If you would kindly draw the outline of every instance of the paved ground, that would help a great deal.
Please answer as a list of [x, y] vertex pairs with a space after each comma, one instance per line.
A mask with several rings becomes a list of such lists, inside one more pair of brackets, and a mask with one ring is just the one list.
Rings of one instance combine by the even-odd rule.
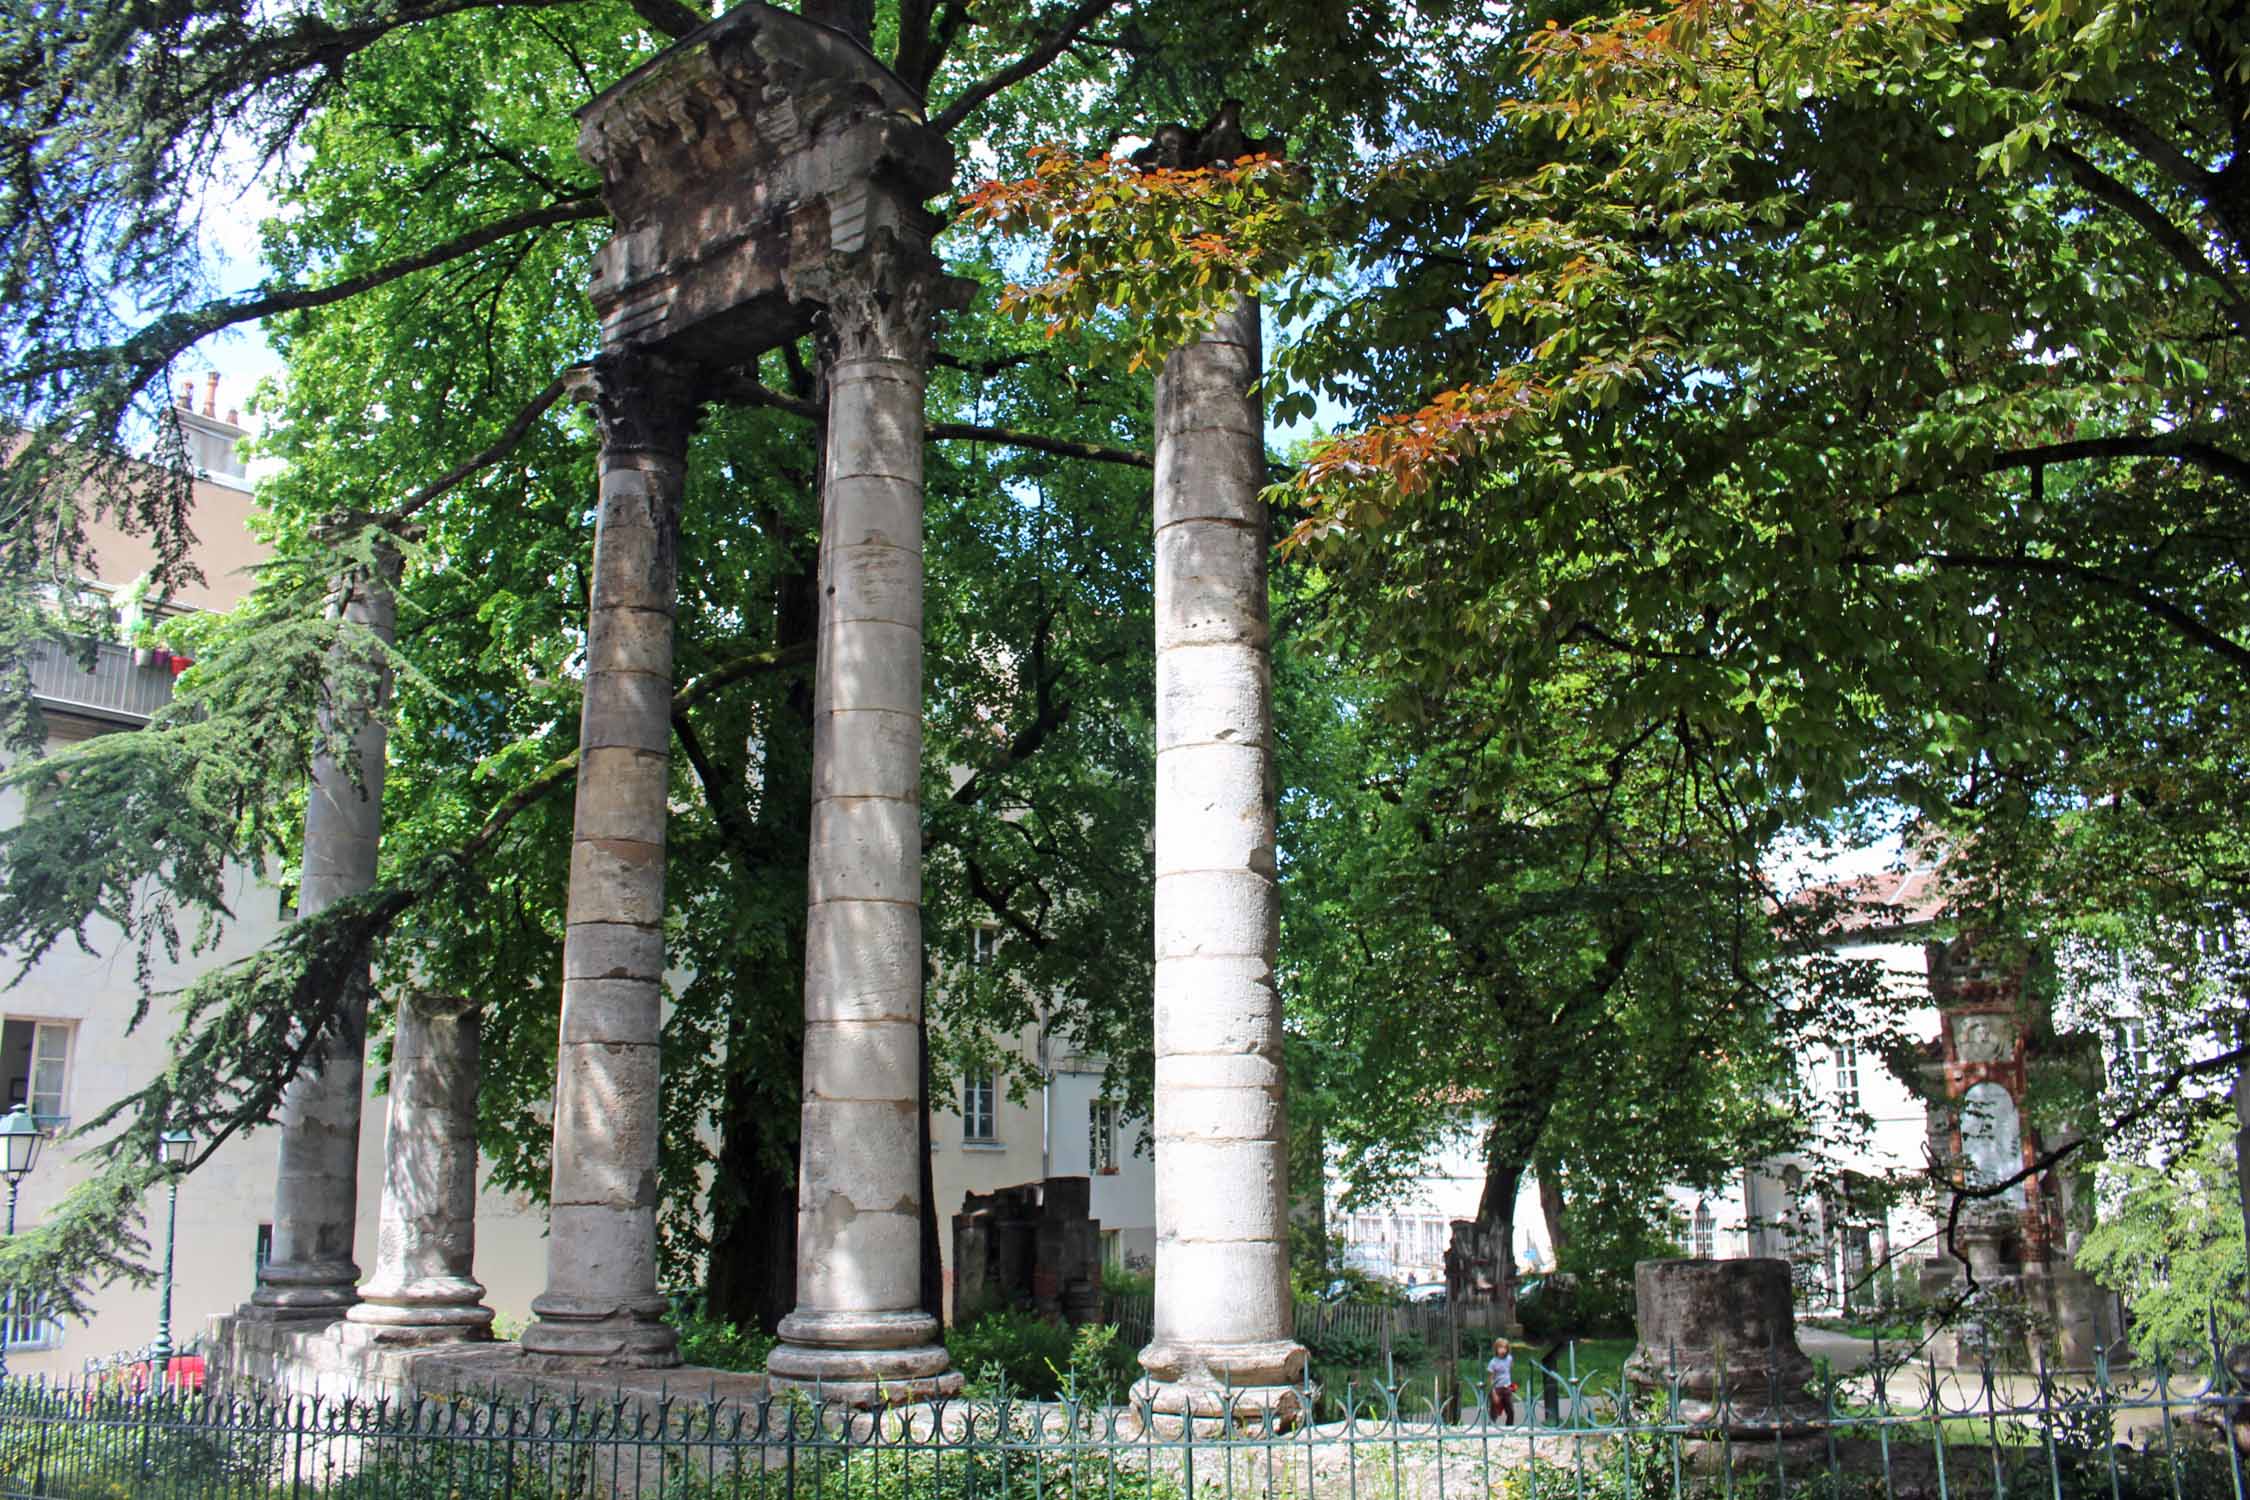
[[1873, 1342], [1835, 1331], [1800, 1325], [1797, 1330], [1798, 1344], [1806, 1355], [1816, 1361], [1826, 1359], [1833, 1370], [1840, 1374], [1856, 1372], [1864, 1368], [1872, 1356]]

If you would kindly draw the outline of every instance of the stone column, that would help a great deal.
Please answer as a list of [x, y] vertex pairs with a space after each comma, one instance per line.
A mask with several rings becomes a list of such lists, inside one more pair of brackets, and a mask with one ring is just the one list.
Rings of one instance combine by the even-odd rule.
[[1274, 978], [1277, 912], [1262, 414], [1251, 389], [1261, 365], [1258, 304], [1241, 299], [1201, 338], [1170, 355], [1156, 383], [1155, 600], [1157, 638], [1155, 1059], [1156, 1287], [1152, 1341], [1139, 1357], [1147, 1376], [1136, 1392], [1159, 1413], [1216, 1419], [1232, 1404], [1238, 1422], [1293, 1422], [1306, 1354], [1294, 1340], [1287, 1263], [1287, 1147], [1280, 1001]]
[[835, 264], [825, 320], [834, 347], [830, 373], [819, 570], [823, 586], [816, 672], [796, 1307], [783, 1321], [767, 1369], [777, 1385], [815, 1386], [836, 1400], [867, 1404], [958, 1390], [935, 1320], [921, 1308], [918, 1029], [921, 1007], [921, 856], [918, 800], [921, 746], [923, 400], [928, 322], [945, 286], [928, 254], [885, 237]]
[[1692, 1428], [1726, 1433], [1739, 1442], [1801, 1437], [1819, 1421], [1822, 1407], [1806, 1393], [1816, 1371], [1796, 1342], [1790, 1265], [1772, 1258], [1651, 1260], [1636, 1263], [1636, 1347], [1625, 1366], [1625, 1378], [1651, 1398], [1677, 1396], [1671, 1419]]
[[[272, 1249], [244, 1315], [272, 1319], [334, 1319], [356, 1300], [359, 1268], [353, 1260], [366, 1017], [370, 980], [364, 968], [349, 981], [318, 1069], [301, 1075], [287, 1087], [278, 1113], [279, 1143]], [[323, 732], [340, 717], [364, 714], [352, 742], [353, 767], [322, 754], [314, 760], [304, 824], [299, 916], [311, 917], [334, 903], [373, 888], [378, 865], [387, 730], [376, 712], [387, 686], [378, 663], [370, 662], [347, 642], [337, 647], [337, 659], [361, 673], [376, 667], [375, 703], [336, 705], [322, 712]], [[388, 645], [394, 639], [396, 558], [385, 554], [374, 576], [347, 581], [342, 616]]]
[[364, 1342], [420, 1344], [489, 1338], [494, 1312], [482, 1303], [484, 1289], [473, 1277], [477, 1149], [476, 1108], [480, 1061], [480, 1016], [474, 1001], [416, 993], [401, 1003], [392, 1047], [382, 1203], [376, 1267], [347, 1316], [347, 1336]]
[[651, 1368], [678, 1363], [676, 1334], [661, 1320], [667, 1304], [657, 1285], [656, 1236], [665, 847], [678, 535], [687, 443], [698, 409], [683, 371], [646, 355], [612, 353], [596, 360], [592, 389], [601, 438], [599, 507], [588, 631], [554, 1114], [548, 1281], [520, 1343], [528, 1354]]

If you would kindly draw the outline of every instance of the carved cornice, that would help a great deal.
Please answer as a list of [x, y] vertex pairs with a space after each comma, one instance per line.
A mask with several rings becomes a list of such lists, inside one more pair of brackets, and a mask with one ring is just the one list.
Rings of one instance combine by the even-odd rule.
[[587, 391], [596, 416], [603, 453], [648, 452], [684, 460], [689, 437], [700, 418], [701, 406], [692, 372], [670, 361], [643, 354], [628, 352], [600, 354], [593, 362]]

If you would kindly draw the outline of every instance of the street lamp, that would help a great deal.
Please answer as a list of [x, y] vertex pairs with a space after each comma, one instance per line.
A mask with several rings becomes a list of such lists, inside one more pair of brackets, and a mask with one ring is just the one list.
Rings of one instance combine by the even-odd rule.
[[179, 1182], [189, 1155], [192, 1138], [184, 1129], [162, 1132], [158, 1141], [158, 1158], [167, 1175], [169, 1188], [168, 1215], [157, 1334], [151, 1350], [155, 1390], [160, 1394], [168, 1388], [169, 1363], [172, 1356], [171, 1318], [178, 1193]]
[[[18, 1104], [0, 1119], [0, 1174], [5, 1176], [7, 1184], [6, 1234], [13, 1237], [20, 1183], [31, 1171], [37, 1160], [44, 1137], [25, 1104]], [[13, 1294], [11, 1290], [0, 1307], [0, 1380], [7, 1376], [6, 1353], [13, 1322]]]

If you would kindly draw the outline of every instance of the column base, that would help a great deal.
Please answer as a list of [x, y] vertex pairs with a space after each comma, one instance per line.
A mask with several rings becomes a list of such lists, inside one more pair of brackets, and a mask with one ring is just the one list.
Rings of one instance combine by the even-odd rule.
[[260, 1270], [252, 1299], [239, 1308], [238, 1316], [258, 1321], [287, 1322], [337, 1319], [359, 1301], [359, 1268], [350, 1261], [304, 1263], [270, 1262]]
[[834, 1403], [867, 1408], [949, 1398], [959, 1394], [965, 1378], [950, 1367], [950, 1353], [937, 1341], [938, 1321], [920, 1311], [866, 1313], [813, 1311], [800, 1308], [782, 1321], [777, 1331], [782, 1341], [769, 1356], [766, 1369], [771, 1388], [804, 1391]]
[[1147, 1375], [1133, 1387], [1131, 1398], [1162, 1435], [1214, 1436], [1222, 1432], [1251, 1435], [1289, 1431], [1309, 1416], [1305, 1383], [1307, 1351], [1293, 1339], [1243, 1344], [1204, 1344], [1162, 1340], [1143, 1348], [1138, 1359]]
[[415, 1346], [491, 1340], [495, 1311], [477, 1301], [483, 1289], [470, 1282], [467, 1294], [440, 1298], [420, 1291], [383, 1293], [368, 1287], [361, 1301], [348, 1310], [337, 1336], [353, 1345]]
[[557, 1364], [617, 1365], [632, 1368], [673, 1368], [681, 1363], [676, 1332], [661, 1319], [667, 1304], [662, 1298], [624, 1306], [608, 1301], [596, 1307], [582, 1301], [543, 1295], [532, 1302], [534, 1321], [524, 1330], [519, 1342], [525, 1356]]

